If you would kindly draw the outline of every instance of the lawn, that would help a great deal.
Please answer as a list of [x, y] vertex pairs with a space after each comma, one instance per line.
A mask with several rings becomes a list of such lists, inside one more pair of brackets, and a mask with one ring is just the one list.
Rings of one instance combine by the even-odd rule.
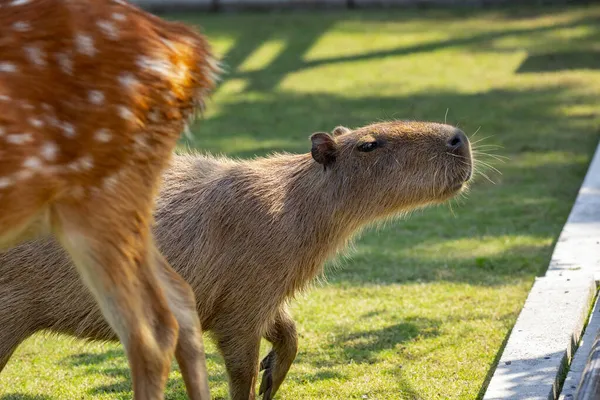
[[[300, 352], [278, 397], [282, 399], [473, 399], [481, 397], [496, 361], [536, 275], [544, 274], [556, 239], [568, 215], [600, 136], [600, 6], [583, 8], [545, 8], [466, 11], [409, 10], [170, 16], [202, 25], [228, 66], [228, 72], [209, 105], [204, 119], [193, 128], [193, 139], [182, 140], [180, 150], [193, 147], [238, 157], [250, 157], [275, 151], [308, 152], [310, 133], [342, 124], [355, 127], [381, 119], [399, 118], [433, 120], [457, 124], [481, 143], [500, 146], [485, 149], [509, 158], [504, 164], [486, 156], [503, 173], [485, 172], [494, 183], [479, 175], [466, 198], [449, 206], [431, 208], [362, 235], [350, 257], [327, 269], [327, 280], [291, 304], [300, 334]], [[38, 335], [23, 344], [0, 377], [0, 399], [128, 399], [132, 396], [126, 360], [119, 346]], [[220, 357], [211, 342], [207, 343], [211, 389], [215, 398], [227, 398], [226, 376]], [[168, 388], [167, 399], [185, 399], [181, 377], [174, 366]]]

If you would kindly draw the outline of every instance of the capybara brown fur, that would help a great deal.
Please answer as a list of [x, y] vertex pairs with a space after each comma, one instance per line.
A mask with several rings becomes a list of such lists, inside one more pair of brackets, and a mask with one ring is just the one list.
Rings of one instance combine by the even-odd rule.
[[[420, 207], [445, 201], [462, 190], [472, 175], [472, 159], [469, 141], [463, 132], [449, 125], [419, 122], [391, 121], [371, 125], [353, 130], [339, 126], [330, 133], [316, 133], [311, 136], [312, 148], [308, 154], [281, 154], [250, 160], [236, 160], [198, 155], [177, 155], [165, 175], [157, 205], [155, 232], [159, 248], [174, 268], [194, 288], [202, 330], [211, 331], [224, 358], [229, 378], [231, 398], [242, 400], [253, 399], [259, 370], [259, 344], [262, 336], [272, 343], [272, 350], [260, 364], [264, 370], [260, 390], [266, 399], [271, 399], [282, 383], [297, 353], [298, 341], [294, 322], [286, 310], [286, 303], [320, 274], [326, 261], [342, 250], [357, 231], [369, 224]], [[36, 331], [47, 329], [84, 338], [116, 339], [69, 261], [68, 257], [52, 239], [29, 242], [0, 255], [0, 369], [4, 366], [19, 343]]]

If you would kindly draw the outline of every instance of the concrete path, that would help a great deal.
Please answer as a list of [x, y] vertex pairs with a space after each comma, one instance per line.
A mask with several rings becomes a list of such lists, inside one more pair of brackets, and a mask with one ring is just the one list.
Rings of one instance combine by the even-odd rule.
[[[571, 362], [596, 294], [596, 282], [600, 275], [600, 145], [591, 163], [574, 205], [555, 247], [546, 276], [536, 279], [524, 306], [511, 333], [498, 365], [483, 398], [485, 400], [544, 400], [557, 398], [561, 378]], [[569, 400], [576, 389], [592, 343], [600, 327], [600, 312], [595, 308], [581, 348], [573, 364], [573, 371], [567, 376], [563, 400]]]

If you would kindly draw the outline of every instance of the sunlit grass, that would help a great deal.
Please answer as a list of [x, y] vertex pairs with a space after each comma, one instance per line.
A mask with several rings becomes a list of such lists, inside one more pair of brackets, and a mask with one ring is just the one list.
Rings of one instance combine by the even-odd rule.
[[[592, 57], [600, 51], [600, 7], [459, 12], [432, 10], [179, 16], [203, 26], [230, 69], [209, 105], [204, 119], [194, 127], [194, 141], [182, 140], [179, 151], [193, 147], [243, 158], [278, 151], [307, 152], [311, 132], [331, 129], [337, 125], [360, 126], [379, 119], [402, 118], [442, 121], [457, 124], [476, 140], [488, 137], [478, 145], [494, 144], [499, 148], [480, 148], [509, 158], [505, 163], [483, 156], [503, 172], [484, 171], [495, 184], [479, 175], [465, 200], [417, 212], [409, 218], [366, 231], [357, 241], [352, 256], [327, 269], [327, 279], [292, 303], [292, 312], [298, 322], [300, 353], [278, 398], [286, 399], [477, 399], [536, 276], [544, 273], [555, 241], [567, 217], [599, 137], [600, 57]], [[0, 377], [0, 399], [131, 399], [127, 362], [118, 345], [81, 342], [66, 338], [36, 336], [22, 345]], [[213, 397], [227, 398], [227, 386], [223, 363], [211, 342], [207, 345]], [[167, 395], [168, 400], [186, 398], [179, 374], [174, 368]]]

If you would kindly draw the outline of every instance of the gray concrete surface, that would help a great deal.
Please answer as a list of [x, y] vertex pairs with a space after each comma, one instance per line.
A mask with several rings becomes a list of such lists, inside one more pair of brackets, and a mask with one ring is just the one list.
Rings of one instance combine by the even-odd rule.
[[[588, 318], [588, 313], [596, 292], [596, 278], [600, 276], [600, 145], [593, 158], [567, 221], [557, 241], [550, 264], [545, 276], [537, 278], [513, 329], [484, 396], [484, 400], [539, 400], [554, 399], [559, 396], [560, 379], [572, 361], [585, 324]], [[573, 364], [573, 375], [565, 381], [570, 389], [577, 384], [576, 372], [583, 369], [580, 358], [587, 358], [586, 349], [581, 347], [582, 354]], [[586, 331], [593, 338], [582, 340], [582, 347], [594, 339], [598, 328], [595, 318]]]
[[577, 391], [584, 370], [596, 336], [600, 330], [600, 298], [597, 298], [592, 311], [584, 334], [570, 366], [568, 374], [563, 385], [559, 400], [573, 400]]

